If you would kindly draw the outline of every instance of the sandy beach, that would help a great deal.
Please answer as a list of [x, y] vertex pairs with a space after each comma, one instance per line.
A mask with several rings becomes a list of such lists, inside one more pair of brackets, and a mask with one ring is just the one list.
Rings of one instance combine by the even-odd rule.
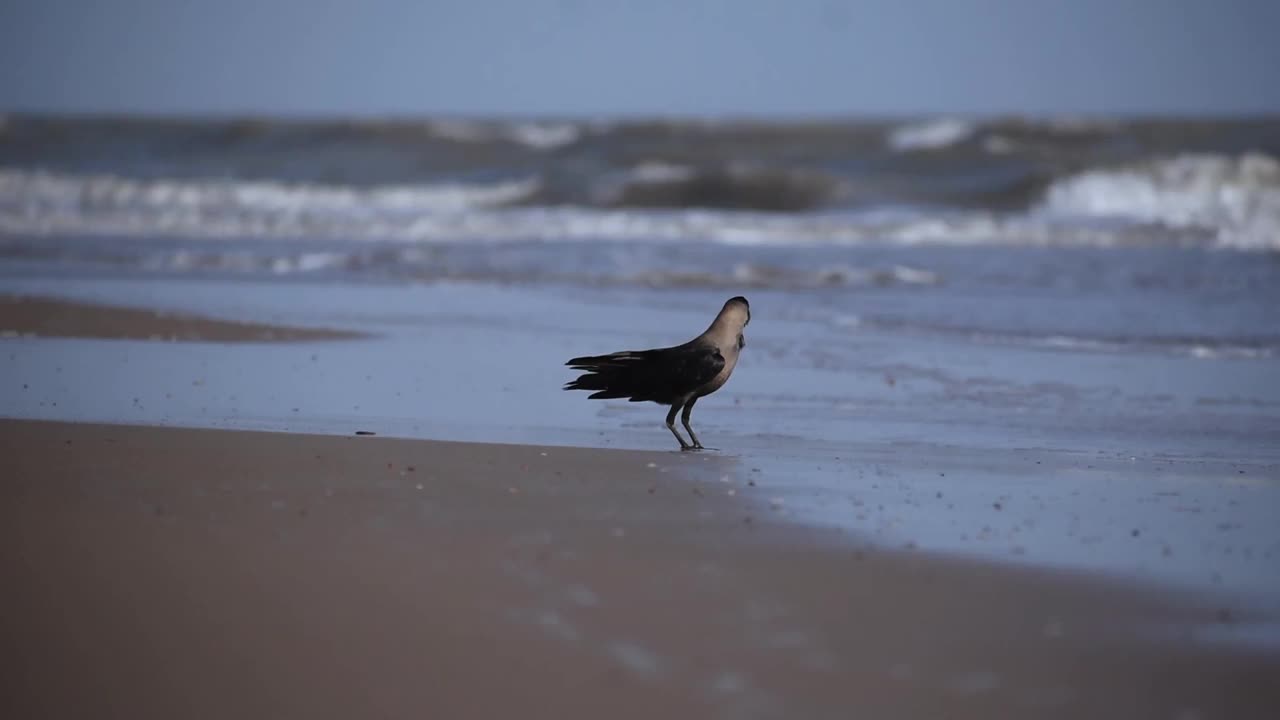
[[589, 403], [560, 391], [564, 357], [617, 343], [661, 343], [676, 328], [697, 328], [715, 291], [669, 294], [652, 306], [644, 292], [495, 286], [292, 283], [95, 276], [73, 278], [22, 272], [0, 277], [0, 422], [0, 562], [7, 602], [0, 627], [16, 660], [0, 695], [5, 717], [324, 717], [737, 718], [1273, 718], [1280, 707], [1280, 573], [1276, 573], [1280, 468], [1272, 445], [1274, 361], [1013, 348], [865, 331], [848, 347], [832, 343], [828, 325], [778, 310], [788, 299], [763, 293], [739, 378], [699, 406], [698, 433], [720, 452], [676, 453], [655, 406]]
[[1191, 640], [1193, 627], [1238, 620], [1216, 606], [1080, 577], [931, 558], [924, 554], [849, 548], [837, 535], [788, 524], [750, 484], [720, 482], [724, 461], [713, 456], [387, 439], [7, 421], [0, 428], [7, 471], [2, 486], [3, 563], [8, 599], [3, 632], [19, 661], [7, 681], [8, 715], [19, 717], [825, 717], [1271, 717], [1280, 702], [1280, 656], [1229, 649]]

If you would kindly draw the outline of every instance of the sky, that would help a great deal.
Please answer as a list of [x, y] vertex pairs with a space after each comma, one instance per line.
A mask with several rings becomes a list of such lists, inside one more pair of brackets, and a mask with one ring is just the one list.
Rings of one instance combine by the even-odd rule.
[[1280, 111], [1280, 0], [541, 0], [199, 0], [0, 0], [0, 111], [309, 116], [498, 115], [533, 116], [887, 116], [930, 114], [1240, 114]]

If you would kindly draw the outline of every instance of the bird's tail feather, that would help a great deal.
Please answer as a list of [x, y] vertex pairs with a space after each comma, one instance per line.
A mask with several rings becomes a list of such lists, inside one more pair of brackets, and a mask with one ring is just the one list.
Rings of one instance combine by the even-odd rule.
[[587, 356], [571, 359], [566, 364], [575, 370], [586, 371], [581, 376], [565, 384], [564, 389], [593, 391], [588, 399], [605, 399], [628, 398], [634, 401], [648, 400], [653, 393], [652, 383], [646, 362], [646, 355], [642, 352], [621, 352], [598, 356]]

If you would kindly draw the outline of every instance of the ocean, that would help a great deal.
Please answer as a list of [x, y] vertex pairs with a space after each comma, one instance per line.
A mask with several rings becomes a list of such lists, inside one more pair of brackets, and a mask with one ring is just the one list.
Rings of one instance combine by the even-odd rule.
[[[594, 402], [560, 390], [569, 356], [680, 343], [701, 331], [728, 296], [747, 295], [754, 313], [742, 362], [726, 389], [700, 403], [693, 420], [703, 441], [771, 472], [769, 481], [794, 512], [868, 533], [884, 542], [1152, 575], [1203, 585], [1226, 583], [1280, 597], [1280, 536], [1273, 520], [1280, 511], [1280, 120], [932, 119], [822, 122], [466, 119], [330, 121], [73, 118], [13, 115], [0, 119], [0, 293], [45, 295], [371, 332], [373, 342], [251, 347], [7, 338], [0, 416], [188, 425], [658, 449], [674, 445], [655, 406]], [[928, 491], [948, 492], [971, 476], [974, 507], [1056, 502], [1060, 518], [1024, 528], [1011, 511], [982, 519], [984, 534], [916, 501]], [[1053, 453], [1052, 469], [1017, 465], [1032, 450]], [[1099, 494], [1127, 507], [1115, 521], [1095, 507]], [[1182, 504], [1160, 502], [1176, 489]]]
[[1208, 357], [1272, 357], [1280, 347], [1276, 256], [1280, 242], [1280, 121], [945, 120], [845, 123], [406, 121], [321, 122], [76, 119], [12, 116], [0, 121], [0, 255], [9, 267], [173, 277], [204, 276], [421, 283], [442, 281], [649, 290], [768, 291], [805, 296], [799, 308], [822, 317], [838, 332], [852, 328], [1089, 351], [1138, 350]]

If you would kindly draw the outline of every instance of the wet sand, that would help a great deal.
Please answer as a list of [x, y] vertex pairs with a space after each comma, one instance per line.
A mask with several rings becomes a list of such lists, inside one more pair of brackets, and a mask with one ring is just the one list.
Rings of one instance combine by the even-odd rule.
[[0, 332], [6, 337], [30, 336], [45, 337], [221, 342], [229, 343], [350, 339], [362, 336], [356, 332], [315, 328], [289, 327], [209, 318], [196, 315], [141, 308], [116, 307], [48, 297], [0, 294]]
[[2, 694], [6, 717], [807, 717], [944, 717], [1270, 718], [1280, 709], [1280, 656], [1197, 641], [1197, 628], [1243, 620], [1206, 599], [1108, 583], [1083, 575], [1027, 570], [854, 546], [841, 534], [791, 525], [751, 482], [722, 483], [737, 461], [726, 456], [0, 420], [2, 563], [6, 590], [0, 630], [13, 657]]

